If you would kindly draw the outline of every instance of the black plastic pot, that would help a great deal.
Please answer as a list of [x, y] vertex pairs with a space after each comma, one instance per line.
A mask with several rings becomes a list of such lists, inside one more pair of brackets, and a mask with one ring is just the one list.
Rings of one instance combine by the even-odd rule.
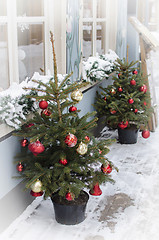
[[118, 134], [119, 142], [122, 144], [135, 144], [137, 142], [138, 134], [138, 130], [136, 126], [134, 124], [133, 126], [125, 128], [125, 129], [118, 128]]
[[[75, 225], [80, 223], [85, 220], [85, 213], [86, 207], [89, 197], [89, 196], [85, 191], [81, 191], [83, 192], [81, 193], [85, 195], [85, 200], [84, 202], [72, 201], [67, 201], [68, 204], [58, 203], [56, 199], [55, 201], [55, 196], [57, 195], [52, 195], [51, 199], [53, 203], [55, 214], [55, 218], [57, 222], [62, 224], [69, 225]], [[79, 197], [80, 199], [80, 196]]]

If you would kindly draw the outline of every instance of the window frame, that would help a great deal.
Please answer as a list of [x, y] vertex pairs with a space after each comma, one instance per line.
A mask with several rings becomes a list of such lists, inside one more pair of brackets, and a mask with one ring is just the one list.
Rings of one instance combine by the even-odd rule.
[[[64, 74], [66, 73], [66, 0], [58, 0], [54, 1], [50, 0], [43, 0], [44, 12], [44, 16], [36, 17], [18, 17], [16, 13], [16, 0], [7, 0], [7, 16], [0, 17], [0, 23], [7, 24], [8, 55], [9, 69], [9, 86], [13, 83], [20, 83], [19, 77], [18, 54], [18, 39], [17, 30], [19, 22], [35, 23], [44, 23], [44, 46], [45, 44], [44, 50], [45, 74], [53, 74], [53, 66], [52, 47], [50, 41], [50, 36], [49, 32], [52, 31], [54, 35], [56, 56], [57, 58], [57, 63], [59, 67], [58, 70], [59, 73]], [[12, 131], [16, 130], [4, 123], [0, 124], [0, 125], [0, 139], [5, 139], [5, 136], [8, 137]], [[58, 24], [59, 28], [55, 28]]]

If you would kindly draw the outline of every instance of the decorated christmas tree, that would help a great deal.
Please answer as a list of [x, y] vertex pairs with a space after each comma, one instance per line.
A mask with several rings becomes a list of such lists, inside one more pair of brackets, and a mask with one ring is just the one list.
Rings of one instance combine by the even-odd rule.
[[[143, 137], [149, 137], [148, 123], [152, 110], [150, 106], [150, 95], [148, 90], [147, 92], [147, 86], [145, 82], [146, 77], [143, 76], [142, 72], [138, 61], [135, 62], [133, 61], [129, 63], [126, 59], [120, 60], [122, 59], [117, 59], [115, 63], [115, 75], [113, 75], [113, 84], [105, 88], [101, 88], [101, 93], [97, 92], [96, 102], [95, 107], [98, 113], [98, 116], [106, 116], [106, 123], [109, 128], [117, 129], [116, 128], [124, 129], [132, 127], [132, 126], [138, 128], [142, 126], [143, 132]], [[139, 66], [136, 67], [137, 63]]]
[[21, 141], [21, 153], [16, 158], [17, 169], [24, 181], [27, 189], [31, 189], [31, 195], [36, 196], [44, 195], [44, 198], [50, 196], [54, 193], [58, 193], [59, 196], [67, 201], [72, 201], [78, 197], [82, 190], [86, 188], [90, 190], [90, 194], [95, 195], [100, 195], [101, 191], [99, 185], [100, 184], [107, 181], [114, 182], [109, 174], [114, 167], [112, 162], [105, 157], [105, 156], [109, 151], [108, 145], [113, 141], [109, 139], [100, 141], [96, 139], [91, 135], [90, 131], [96, 124], [97, 118], [93, 116], [97, 113], [95, 112], [89, 113], [79, 118], [79, 111], [75, 105], [80, 101], [81, 101], [83, 96], [80, 88], [88, 84], [86, 82], [76, 81], [71, 84], [65, 84], [71, 75], [67, 75], [65, 79], [59, 83], [54, 45], [53, 34], [50, 33], [53, 52], [54, 75], [50, 80], [48, 84], [46, 84], [41, 81], [33, 80], [34, 82], [38, 83], [38, 88], [30, 88], [39, 94], [25, 96], [28, 98], [35, 98], [39, 103], [39, 111], [35, 112], [33, 118], [28, 120], [16, 133], [17, 136], [24, 137]]

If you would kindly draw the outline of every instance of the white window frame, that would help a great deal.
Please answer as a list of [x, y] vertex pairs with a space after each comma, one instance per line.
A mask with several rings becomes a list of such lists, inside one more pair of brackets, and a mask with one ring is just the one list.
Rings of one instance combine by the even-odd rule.
[[[54, 35], [55, 43], [55, 48], [57, 60], [58, 68], [58, 73], [65, 74], [66, 72], [66, 4], [67, 0], [44, 0], [44, 16], [36, 17], [17, 17], [16, 12], [16, 0], [7, 0], [7, 16], [1, 17], [0, 19], [0, 23], [7, 24], [8, 42], [8, 50], [9, 72], [9, 84], [15, 83], [19, 83], [19, 77], [18, 54], [18, 45], [17, 28], [17, 24], [20, 22], [36, 24], [37, 23], [44, 23], [44, 41], [45, 47], [44, 52], [45, 72], [46, 76], [49, 73], [53, 74], [53, 62], [52, 49], [50, 41], [50, 36], [49, 32], [52, 31]], [[14, 130], [14, 129], [10, 127], [5, 124], [0, 124], [0, 138]]]
[[[96, 8], [97, 4], [97, 0], [92, 0], [93, 12], [93, 17], [91, 18], [83, 18], [83, 1], [85, 0], [81, 0], [80, 3], [81, 7], [79, 8], [81, 9], [80, 16], [80, 37], [83, 41], [83, 23], [89, 22], [87, 23], [92, 23], [92, 33], [93, 37], [92, 41], [93, 47], [92, 52], [92, 56], [96, 56], [96, 42], [97, 38], [96, 29], [97, 24], [101, 22], [105, 22], [105, 29], [106, 33], [105, 40], [105, 54], [110, 48], [113, 50], [115, 50], [116, 46], [116, 42], [117, 22], [117, 14], [118, 0], [104, 0], [106, 1], [105, 18], [96, 18], [97, 12]], [[83, 51], [83, 43], [81, 43], [82, 53]]]

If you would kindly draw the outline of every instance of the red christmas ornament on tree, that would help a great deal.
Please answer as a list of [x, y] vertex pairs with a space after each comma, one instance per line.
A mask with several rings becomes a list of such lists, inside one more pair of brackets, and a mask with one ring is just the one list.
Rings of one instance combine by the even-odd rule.
[[137, 75], [139, 73], [137, 72], [139, 71], [135, 70], [134, 69], [133, 74]]
[[22, 139], [20, 143], [22, 147], [26, 147], [28, 144], [29, 143], [27, 139]]
[[120, 86], [118, 89], [118, 92], [122, 92], [123, 90]]
[[75, 106], [71, 106], [69, 109], [69, 112], [73, 112], [77, 111], [77, 108]]
[[86, 143], [90, 142], [90, 140], [89, 136], [85, 136], [85, 142], [88, 142]]
[[46, 109], [48, 106], [48, 102], [44, 100], [43, 100], [39, 102], [39, 107], [42, 109]]
[[116, 112], [116, 110], [110, 109], [110, 113], [113, 114], [117, 113]]
[[89, 191], [90, 195], [98, 196], [102, 194], [102, 190], [100, 188], [98, 183], [96, 183], [93, 188], [94, 189], [92, 189]]
[[41, 116], [44, 117], [42, 116], [49, 117], [51, 115], [51, 111], [49, 109], [45, 109], [41, 111]]
[[138, 111], [138, 109], [135, 109], [134, 112], [137, 113]]
[[123, 129], [127, 127], [128, 125], [128, 121], [127, 121], [124, 123], [123, 121], [119, 123], [118, 126], [119, 128]]
[[110, 91], [110, 92], [113, 96], [116, 92], [115, 89], [112, 88]]
[[131, 98], [128, 100], [129, 104], [133, 104], [134, 102], [135, 101]]
[[44, 151], [45, 149], [44, 145], [39, 141], [35, 141], [37, 142], [33, 142], [29, 144], [28, 149], [36, 156]]
[[139, 88], [140, 92], [146, 93], [147, 91], [147, 86], [144, 84]]
[[37, 197], [42, 196], [43, 195], [43, 191], [37, 192], [35, 192], [31, 190], [30, 193], [32, 196]]
[[136, 84], [136, 82], [133, 78], [130, 82], [131, 85], [135, 86]]
[[68, 159], [60, 159], [59, 162], [60, 164], [65, 165], [68, 163], [67, 160]]
[[118, 77], [119, 79], [122, 75], [120, 72], [118, 75]]
[[101, 169], [103, 173], [108, 174], [112, 172], [112, 168], [108, 163], [106, 164], [102, 164]]
[[143, 130], [142, 133], [142, 137], [144, 138], [148, 138], [150, 135], [150, 131], [146, 129], [147, 130]]
[[75, 197], [75, 195], [73, 193], [69, 192], [68, 192], [65, 197], [67, 197], [65, 198], [69, 201], [73, 201]]
[[68, 147], [74, 147], [77, 143], [77, 137], [73, 134], [68, 134], [65, 138], [65, 143], [66, 143]]
[[104, 101], [106, 101], [106, 97], [103, 97]]
[[147, 103], [144, 101], [143, 105], [144, 104], [146, 107]]
[[18, 172], [22, 172], [24, 170], [24, 166], [21, 162], [17, 164], [16, 168]]
[[30, 124], [26, 125], [26, 128], [30, 128], [30, 127], [34, 126], [34, 123], [28, 123]]

